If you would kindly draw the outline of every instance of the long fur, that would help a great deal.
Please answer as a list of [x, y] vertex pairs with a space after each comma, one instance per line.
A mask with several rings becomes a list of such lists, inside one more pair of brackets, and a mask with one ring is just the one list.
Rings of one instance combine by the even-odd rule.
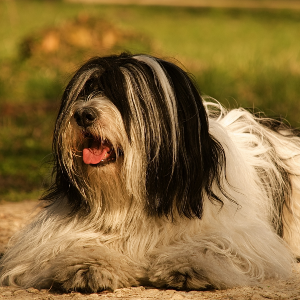
[[[1, 261], [0, 284], [42, 288], [56, 287], [66, 291], [77, 290], [92, 292], [143, 284], [181, 289], [227, 288], [242, 285], [252, 285], [269, 278], [286, 278], [290, 275], [296, 257], [300, 255], [299, 225], [300, 201], [300, 139], [297, 132], [278, 122], [253, 115], [243, 109], [225, 110], [220, 104], [203, 100], [190, 76], [175, 64], [146, 55], [121, 54], [120, 56], [96, 57], [84, 64], [76, 73], [65, 90], [56, 123], [53, 144], [54, 165], [53, 172], [53, 184], [42, 198], [47, 204], [34, 220], [12, 239], [11, 246]], [[98, 163], [87, 163], [83, 153], [87, 150], [91, 152], [106, 148], [105, 157]]]

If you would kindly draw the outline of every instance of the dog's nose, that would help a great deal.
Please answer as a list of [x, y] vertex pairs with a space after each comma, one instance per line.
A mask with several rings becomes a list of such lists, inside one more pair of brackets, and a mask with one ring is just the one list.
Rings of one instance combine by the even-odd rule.
[[85, 128], [90, 126], [96, 121], [97, 117], [97, 111], [92, 108], [88, 107], [80, 109], [79, 109], [74, 113], [74, 117], [78, 125]]

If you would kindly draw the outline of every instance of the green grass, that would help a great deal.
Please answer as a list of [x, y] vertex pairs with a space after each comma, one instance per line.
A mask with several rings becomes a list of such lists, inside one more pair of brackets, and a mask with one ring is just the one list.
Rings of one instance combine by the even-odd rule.
[[50, 106], [43, 107], [42, 105], [16, 106], [13, 105], [9, 106], [4, 106], [5, 117], [0, 118], [1, 123], [0, 126], [1, 130], [0, 135], [0, 188], [0, 199], [15, 201], [17, 200], [37, 198], [41, 193], [44, 186], [49, 180], [51, 172], [51, 166], [48, 164], [51, 159], [51, 131], [54, 125], [55, 116], [54, 109]]
[[299, 102], [300, 88], [300, 12], [223, 9], [207, 9], [163, 7], [150, 7], [68, 4], [60, 1], [19, 1], [0, 1], [0, 112], [0, 199], [15, 200], [36, 197], [41, 191], [50, 171], [50, 167], [47, 163], [51, 152], [52, 131], [61, 93], [70, 75], [79, 63], [77, 56], [66, 56], [66, 66], [56, 65], [45, 56], [25, 58], [20, 55], [20, 45], [27, 37], [34, 37], [44, 29], [58, 26], [78, 16], [90, 15], [108, 20], [121, 30], [136, 34], [134, 38], [126, 41], [112, 51], [128, 50], [135, 52], [150, 52], [154, 55], [180, 60], [188, 71], [192, 72], [202, 92], [217, 99], [226, 106], [234, 107], [238, 106], [255, 107], [266, 112], [269, 116], [282, 116], [295, 126], [299, 126], [300, 116]]

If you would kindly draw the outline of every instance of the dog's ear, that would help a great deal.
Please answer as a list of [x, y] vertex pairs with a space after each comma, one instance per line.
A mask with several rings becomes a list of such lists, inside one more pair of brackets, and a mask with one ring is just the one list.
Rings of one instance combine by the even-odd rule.
[[[221, 170], [225, 165], [225, 154], [221, 145], [210, 135], [207, 115], [200, 94], [188, 74], [174, 64], [161, 60], [152, 61], [147, 58], [138, 58], [149, 65], [153, 73], [152, 78], [147, 75], [147, 82], [151, 85], [152, 94], [151, 99], [155, 101], [152, 106], [158, 108], [156, 124], [151, 124], [153, 130], [148, 133], [148, 141], [150, 154], [146, 178], [147, 200], [147, 209], [150, 214], [172, 216], [175, 208], [179, 214], [189, 218], [196, 217], [201, 218], [203, 211], [203, 200], [205, 196], [212, 200], [223, 204], [220, 198], [212, 192], [213, 181], [222, 190], [220, 179]], [[157, 153], [157, 139], [153, 133], [158, 127], [161, 131], [159, 151]], [[157, 68], [157, 62], [161, 69]]]
[[[56, 121], [55, 126], [52, 145], [53, 153], [53, 161], [52, 182], [50, 186], [43, 195], [41, 199], [54, 202], [59, 201], [63, 198], [67, 198], [71, 209], [71, 213], [76, 213], [80, 211], [87, 214], [90, 210], [89, 204], [86, 200], [78, 187], [85, 183], [79, 181], [76, 175], [77, 171], [74, 171], [74, 160], [70, 166], [66, 161], [64, 153], [67, 150], [72, 151], [72, 149], [67, 149], [64, 141], [65, 137], [65, 133], [72, 105], [82, 95], [92, 91], [89, 81], [96, 81], [103, 70], [87, 63], [78, 70], [68, 84], [63, 94], [59, 111]], [[84, 190], [84, 186], [81, 186], [81, 190]]]
[[69, 122], [69, 118], [71, 111], [71, 107], [78, 98], [84, 98], [95, 91], [97, 88], [98, 79], [103, 71], [103, 67], [96, 62], [100, 58], [96, 58], [89, 61], [79, 68], [68, 84], [63, 94], [59, 111], [56, 121], [53, 137], [52, 150], [53, 148], [53, 179], [51, 185], [40, 199], [50, 201], [60, 201], [63, 197], [68, 200], [72, 213], [75, 213], [79, 211], [88, 213], [90, 210], [89, 204], [82, 192], [85, 188], [86, 183], [76, 176], [77, 172], [74, 165], [75, 161], [70, 164], [66, 162], [65, 151], [72, 151], [72, 149], [65, 149], [66, 129]]

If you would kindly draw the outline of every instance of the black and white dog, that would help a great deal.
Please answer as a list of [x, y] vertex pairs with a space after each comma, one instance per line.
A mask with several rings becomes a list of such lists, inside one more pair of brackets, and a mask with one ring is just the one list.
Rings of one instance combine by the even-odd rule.
[[53, 184], [43, 198], [48, 203], [32, 222], [13, 238], [12, 245], [1, 261], [1, 284], [41, 288], [59, 287], [65, 290], [99, 291], [143, 284], [181, 289], [225, 288], [242, 285], [251, 285], [270, 278], [285, 278], [289, 276], [296, 258], [300, 253], [300, 139], [297, 132], [275, 121], [257, 117], [242, 109], [227, 111], [217, 103], [204, 101], [187, 73], [172, 63], [146, 55], [122, 54], [118, 56], [93, 58], [82, 66], [70, 81], [63, 95], [54, 133], [53, 148], [55, 162]]

